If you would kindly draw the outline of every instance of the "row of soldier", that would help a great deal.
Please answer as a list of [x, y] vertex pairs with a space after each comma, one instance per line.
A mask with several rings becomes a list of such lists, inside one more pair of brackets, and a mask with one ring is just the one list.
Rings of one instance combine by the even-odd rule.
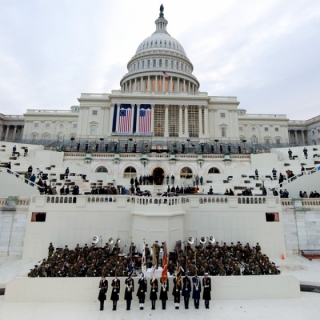
[[[181, 267], [177, 267], [176, 272], [173, 278], [173, 283], [172, 294], [174, 298], [174, 303], [175, 309], [180, 309], [180, 304], [181, 296], [183, 297], [185, 309], [189, 309], [189, 301], [191, 297], [194, 301], [194, 305], [195, 309], [199, 309], [199, 304], [202, 290], [203, 288], [203, 293], [202, 297], [204, 301], [205, 308], [209, 310], [209, 305], [211, 298], [211, 280], [207, 273], [202, 280], [196, 275], [191, 278], [186, 274], [182, 277], [183, 270]], [[149, 282], [150, 286], [150, 291], [149, 295], [151, 303], [151, 310], [156, 310], [156, 301], [161, 299], [162, 309], [166, 309], [170, 284], [167, 276], [165, 276], [160, 278], [160, 284], [155, 277], [151, 278]], [[144, 274], [142, 272], [137, 282], [138, 286], [136, 293], [137, 298], [138, 296], [140, 310], [144, 310], [144, 306], [148, 288], [148, 282]], [[126, 302], [126, 310], [130, 310], [134, 292], [134, 279], [130, 276], [125, 280], [124, 299]], [[119, 301], [120, 289], [120, 280], [115, 276], [111, 283], [111, 291], [110, 300], [112, 300], [113, 311], [117, 310], [117, 302]], [[100, 311], [104, 310], [104, 303], [108, 289], [108, 280], [102, 277], [99, 284], [99, 292], [98, 299], [100, 302]]]

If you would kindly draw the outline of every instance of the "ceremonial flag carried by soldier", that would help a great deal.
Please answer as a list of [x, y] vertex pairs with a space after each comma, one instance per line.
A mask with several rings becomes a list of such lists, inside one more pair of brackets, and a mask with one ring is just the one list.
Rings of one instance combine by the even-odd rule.
[[163, 245], [163, 263], [162, 268], [163, 266], [162, 273], [162, 283], [166, 283], [164, 282], [166, 281], [168, 277], [167, 273], [168, 271], [168, 257], [167, 252], [166, 241]]

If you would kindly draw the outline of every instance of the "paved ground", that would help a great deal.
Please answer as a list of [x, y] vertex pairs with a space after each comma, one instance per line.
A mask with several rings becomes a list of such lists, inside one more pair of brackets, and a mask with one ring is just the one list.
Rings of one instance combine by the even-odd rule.
[[55, 303], [51, 302], [31, 303], [15, 303], [3, 302], [3, 296], [0, 297], [0, 319], [7, 320], [39, 320], [66, 319], [70, 320], [101, 319], [136, 319], [140, 320], [149, 319], [160, 320], [173, 319], [177, 320], [181, 319], [185, 320], [190, 319], [206, 319], [241, 320], [270, 319], [274, 320], [281, 319], [287, 320], [315, 319], [319, 319], [319, 308], [320, 294], [314, 293], [302, 293], [302, 297], [298, 299], [258, 300], [228, 300], [212, 301], [210, 309], [204, 309], [203, 304], [197, 310], [192, 307], [187, 310], [183, 309], [175, 310], [173, 303], [169, 304], [167, 310], [161, 310], [159, 302], [157, 303], [156, 310], [152, 311], [150, 305], [146, 305], [145, 310], [140, 311], [137, 303], [134, 304], [131, 311], [125, 311], [125, 302], [119, 303], [118, 311], [111, 311], [112, 307], [109, 301], [106, 303], [104, 311], [99, 311], [99, 304], [94, 302], [90, 303]]

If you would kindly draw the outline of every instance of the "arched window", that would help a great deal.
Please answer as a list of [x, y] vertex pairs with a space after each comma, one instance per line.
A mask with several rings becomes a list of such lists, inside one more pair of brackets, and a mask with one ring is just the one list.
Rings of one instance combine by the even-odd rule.
[[177, 60], [176, 63], [176, 68], [178, 71], [179, 66], [178, 68], [179, 64]]
[[165, 67], [168, 68], [168, 60], [165, 60]]
[[159, 67], [162, 67], [162, 59], [159, 59]]
[[138, 62], [137, 67], [137, 69], [140, 69], [140, 62]]
[[180, 178], [183, 179], [191, 179], [193, 175], [192, 171], [189, 167], [185, 167], [181, 169], [180, 174]]
[[165, 40], [164, 43], [165, 47], [167, 44]]
[[153, 67], [156, 67], [156, 59], [153, 59]]
[[183, 63], [181, 63], [181, 70], [183, 70]]
[[133, 178], [137, 176], [136, 171], [137, 170], [133, 167], [130, 166], [128, 167], [124, 170], [124, 178], [129, 178], [133, 177]]
[[148, 68], [150, 68], [150, 60], [148, 60], [147, 65]]
[[108, 171], [106, 167], [102, 166], [101, 166], [97, 168], [96, 171], [97, 172], [104, 173], [108, 173]]
[[219, 169], [218, 169], [215, 167], [211, 167], [208, 172], [208, 174], [216, 174], [220, 173]]
[[173, 70], [173, 64], [174, 64], [173, 60], [171, 60], [171, 67]]
[[142, 61], [142, 69], [144, 69], [145, 61]]

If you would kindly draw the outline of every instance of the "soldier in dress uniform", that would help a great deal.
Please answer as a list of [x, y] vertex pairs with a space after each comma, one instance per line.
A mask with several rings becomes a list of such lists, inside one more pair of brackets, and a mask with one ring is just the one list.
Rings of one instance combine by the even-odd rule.
[[174, 297], [175, 309], [179, 309], [180, 300], [181, 294], [181, 276], [179, 280], [177, 273], [173, 279], [173, 289], [172, 294]]
[[209, 305], [211, 298], [211, 280], [208, 276], [208, 273], [205, 273], [202, 283], [203, 285], [203, 299], [205, 302], [205, 308], [208, 309], [209, 309]]
[[117, 307], [117, 301], [119, 300], [120, 286], [120, 281], [117, 277], [117, 275], [116, 274], [114, 279], [113, 279], [111, 284], [112, 288], [111, 299], [113, 302], [113, 311], [115, 311]]
[[52, 256], [54, 251], [54, 247], [50, 241], [50, 244], [48, 248], [48, 257]]
[[145, 297], [147, 292], [147, 282], [146, 278], [145, 278], [143, 273], [141, 273], [140, 278], [138, 281], [138, 285], [139, 285], [138, 289], [137, 294], [136, 294], [139, 300], [140, 308], [140, 310], [143, 310], [144, 308]]
[[150, 280], [150, 287], [151, 285], [150, 293], [150, 297], [152, 308], [152, 310], [155, 310], [155, 307], [157, 298], [158, 288], [158, 280], [155, 278], [154, 278]]
[[133, 280], [130, 275], [125, 281], [126, 288], [125, 291], [124, 298], [126, 301], [126, 310], [130, 310], [132, 298], [132, 294], [134, 291], [134, 280]]
[[192, 277], [193, 287], [193, 292], [192, 297], [194, 300], [194, 305], [196, 309], [199, 309], [199, 303], [201, 291], [201, 283], [200, 279], [197, 275], [197, 272], [193, 278]]
[[167, 278], [163, 283], [162, 278], [160, 280], [161, 285], [160, 288], [160, 299], [162, 302], [162, 309], [165, 310], [166, 308], [166, 301], [168, 300], [169, 282]]
[[183, 277], [183, 283], [182, 296], [184, 297], [184, 301], [185, 309], [188, 309], [190, 296], [191, 296], [192, 287], [191, 286], [191, 281], [186, 272], [184, 279]]
[[108, 281], [104, 278], [106, 277], [102, 276], [100, 281], [99, 283], [99, 287], [100, 289], [98, 299], [100, 302], [100, 310], [101, 312], [104, 308], [104, 302], [106, 299], [106, 293], [108, 289]]

